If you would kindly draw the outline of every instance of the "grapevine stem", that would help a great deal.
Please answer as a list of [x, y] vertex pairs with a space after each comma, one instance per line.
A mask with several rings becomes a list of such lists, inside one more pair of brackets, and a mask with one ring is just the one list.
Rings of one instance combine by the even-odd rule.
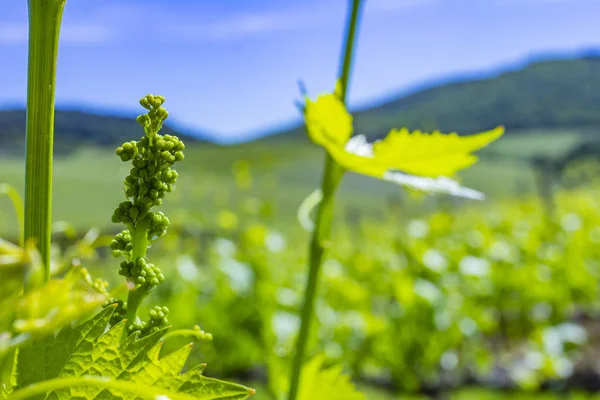
[[[335, 194], [343, 177], [344, 171], [327, 153], [322, 181], [322, 200], [319, 204], [316, 218], [315, 227], [313, 231], [309, 251], [309, 267], [308, 280], [304, 296], [304, 303], [302, 307], [300, 330], [295, 349], [290, 382], [289, 400], [296, 400], [299, 387], [301, 372], [304, 361], [306, 347], [310, 332], [310, 326], [313, 313], [318, 284], [320, 268], [322, 263], [325, 250], [329, 246]], [[341, 89], [341, 99], [345, 104], [349, 78], [351, 70], [352, 57], [361, 7], [361, 0], [350, 0], [351, 4], [342, 58], [340, 77]]]
[[[57, 58], [60, 27], [65, 0], [28, 0], [29, 26], [28, 81], [27, 91], [25, 197], [24, 240], [34, 239], [44, 265], [44, 281], [48, 281], [50, 277], [51, 204], [52, 196], [52, 169], [54, 122], [54, 108]], [[25, 278], [25, 290], [31, 290], [37, 280]]]
[[191, 337], [195, 339], [195, 341], [205, 340], [206, 341], [211, 341], [213, 336], [209, 333], [207, 333], [193, 329], [180, 329], [169, 332], [163, 336], [163, 340], [166, 340], [170, 338], [179, 337]]
[[[145, 218], [141, 218], [136, 225], [135, 228], [130, 228], [133, 248], [132, 249], [131, 261], [135, 263], [140, 258], [144, 258], [146, 255], [148, 247], [148, 241], [147, 237], [149, 228], [149, 225]], [[132, 324], [137, 320], [137, 315], [139, 307], [144, 299], [149, 293], [143, 285], [129, 291], [127, 303], [127, 319], [126, 328], [123, 333], [127, 335], [127, 327]]]

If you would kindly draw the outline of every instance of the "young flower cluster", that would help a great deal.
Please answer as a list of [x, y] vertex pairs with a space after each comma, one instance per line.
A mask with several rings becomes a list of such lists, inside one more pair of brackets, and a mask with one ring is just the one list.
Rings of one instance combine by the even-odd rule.
[[[112, 220], [116, 223], [122, 222], [129, 225], [148, 217], [150, 208], [154, 206], [161, 206], [165, 193], [173, 191], [179, 174], [171, 168], [175, 163], [184, 159], [183, 151], [186, 146], [175, 136], [158, 134], [163, 122], [168, 117], [168, 113], [162, 106], [164, 97], [148, 95], [139, 102], [150, 111], [146, 114], [138, 116], [137, 120], [144, 128], [146, 135], [138, 141], [126, 142], [116, 150], [116, 154], [125, 162], [131, 161], [133, 167], [124, 182], [126, 196], [128, 200], [120, 204], [114, 213]], [[164, 214], [158, 220], [164, 220]], [[150, 220], [155, 221], [154, 217], [150, 216]]]
[[167, 325], [168, 321], [167, 316], [170, 310], [165, 306], [154, 306], [149, 312], [149, 319], [147, 322], [137, 321], [128, 327], [128, 334], [131, 334], [139, 330], [141, 336], [146, 336], [159, 330]]
[[117, 304], [117, 310], [110, 324], [117, 323], [127, 316], [128, 320], [127, 333], [138, 331], [143, 335], [153, 332], [166, 324], [167, 307], [155, 307], [151, 310], [149, 322], [141, 322], [136, 315], [140, 301], [156, 286], [165, 279], [161, 270], [147, 260], [146, 253], [148, 247], [153, 241], [166, 234], [170, 221], [161, 211], [152, 211], [152, 207], [161, 206], [166, 193], [173, 191], [179, 175], [172, 168], [174, 164], [184, 159], [183, 151], [186, 146], [175, 136], [158, 134], [169, 114], [162, 106], [165, 100], [162, 96], [148, 95], [141, 99], [140, 104], [149, 111], [137, 117], [137, 122], [144, 128], [145, 134], [139, 141], [130, 141], [117, 148], [116, 153], [123, 162], [130, 162], [132, 167], [124, 182], [125, 201], [121, 202], [113, 212], [112, 222], [125, 224], [127, 228], [116, 235], [110, 245], [115, 256], [122, 256], [126, 259], [121, 262], [119, 273], [135, 286], [129, 293], [130, 298], [128, 302], [134, 309], [126, 311], [126, 303], [112, 299], [107, 305]]
[[165, 193], [173, 191], [179, 174], [171, 168], [175, 163], [184, 159], [183, 151], [185, 146], [176, 136], [168, 135], [163, 136], [158, 133], [169, 113], [162, 107], [164, 100], [162, 96], [146, 95], [139, 103], [150, 111], [138, 117], [137, 121], [144, 129], [146, 135], [138, 141], [125, 142], [115, 153], [125, 162], [131, 162], [133, 167], [124, 182], [126, 201], [120, 203], [113, 213], [112, 219], [113, 223], [124, 223], [130, 228], [117, 234], [111, 244], [111, 248], [116, 255], [122, 254], [128, 259], [127, 265], [121, 264], [121, 273], [132, 282], [139, 284], [157, 284], [163, 279], [159, 270], [143, 260], [130, 260], [133, 247], [132, 232], [139, 226], [144, 226], [143, 232], [147, 236], [141, 241], [150, 242], [164, 235], [171, 221], [161, 212], [154, 212], [149, 209], [155, 206], [161, 206]]
[[125, 255], [126, 257], [130, 257], [131, 251], [133, 247], [131, 240], [131, 235], [129, 230], [124, 230], [117, 234], [110, 244], [110, 247], [113, 251], [113, 255], [117, 256], [121, 254]]
[[149, 262], [144, 258], [138, 258], [135, 262], [131, 261], [125, 261], [121, 262], [120, 267], [119, 274], [129, 279], [134, 279], [133, 282], [138, 285], [147, 285], [150, 287], [156, 286], [164, 280], [164, 276], [160, 270], [153, 264]]
[[159, 211], [160, 212], [152, 212], [148, 214], [149, 224], [148, 236], [148, 240], [152, 241], [166, 234], [170, 221], [163, 213]]
[[126, 312], [127, 303], [115, 298], [111, 298], [105, 302], [101, 307], [106, 308], [116, 304], [115, 310], [109, 322], [111, 326], [113, 326], [120, 322], [125, 318]]

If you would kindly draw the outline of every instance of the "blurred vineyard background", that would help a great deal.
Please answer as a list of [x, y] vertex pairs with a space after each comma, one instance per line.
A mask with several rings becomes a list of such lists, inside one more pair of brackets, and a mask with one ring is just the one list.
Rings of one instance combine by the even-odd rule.
[[[595, 398], [592, 393], [600, 390], [600, 183], [600, 58], [593, 52], [575, 58], [537, 61], [521, 69], [474, 81], [457, 82], [429, 88], [356, 113], [356, 131], [375, 139], [394, 127], [471, 133], [504, 123], [508, 130], [504, 138], [480, 153], [481, 162], [461, 175], [462, 182], [489, 195], [484, 203], [441, 196], [426, 196], [356, 176], [348, 176], [339, 195], [332, 245], [328, 252], [317, 307], [317, 327], [311, 341], [311, 355], [322, 353], [327, 363], [341, 363], [372, 399], [408, 398], [496, 399]], [[169, 321], [176, 327], [199, 325], [214, 336], [213, 342], [197, 344], [192, 361], [209, 363], [208, 374], [248, 381], [260, 388], [257, 399], [265, 399], [285, 382], [305, 277], [308, 235], [295, 218], [300, 202], [317, 187], [323, 152], [306, 139], [302, 126], [244, 144], [220, 146], [173, 129], [188, 145], [185, 161], [179, 166], [180, 184], [165, 207], [173, 232], [152, 249], [156, 262], [168, 277], [149, 300], [178, 310]], [[132, 118], [59, 110], [56, 117], [56, 155], [54, 185], [55, 250], [53, 258], [56, 265], [82, 263], [96, 275], [117, 284], [118, 262], [111, 257], [106, 237], [121, 229], [109, 223], [114, 206], [121, 201], [120, 187], [127, 170], [113, 153], [117, 145], [142, 133]], [[0, 110], [0, 180], [23, 189], [24, 110]], [[0, 236], [16, 240], [17, 222], [8, 199], [0, 199]]]

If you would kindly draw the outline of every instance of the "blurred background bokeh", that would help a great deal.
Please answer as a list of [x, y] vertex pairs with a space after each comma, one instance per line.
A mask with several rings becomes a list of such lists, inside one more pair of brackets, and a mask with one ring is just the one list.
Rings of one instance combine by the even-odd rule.
[[[591, 398], [600, 388], [600, 47], [600, 1], [586, 0], [366, 0], [350, 87], [349, 106], [355, 114], [355, 130], [374, 140], [399, 127], [470, 134], [504, 124], [506, 136], [479, 153], [480, 162], [460, 175], [463, 184], [487, 193], [486, 202], [420, 194], [354, 175], [347, 175], [337, 199], [334, 239], [324, 269], [310, 354], [323, 353], [328, 363], [341, 363], [372, 399], [418, 398], [426, 396], [466, 399]], [[129, 169], [114, 154], [115, 147], [144, 133], [133, 118], [143, 112], [136, 101], [147, 93], [164, 95], [170, 115], [165, 131], [176, 134], [187, 144], [186, 159], [178, 168], [180, 183], [163, 207], [172, 222], [170, 233], [152, 249], [154, 260], [168, 277], [149, 301], [169, 305], [171, 324], [181, 328], [198, 324], [215, 338], [194, 348], [193, 359], [208, 363], [207, 374], [250, 382], [259, 388], [258, 399], [267, 399], [286, 378], [306, 271], [308, 234], [297, 221], [298, 206], [318, 186], [324, 151], [308, 140], [297, 108], [302, 89], [312, 96], [334, 88], [347, 3], [343, 0], [174, 0], [169, 2], [128, 0], [69, 1], [65, 9], [58, 63], [54, 185], [55, 263], [82, 263], [95, 274], [117, 284], [118, 263], [99, 239], [122, 228], [109, 222], [114, 208], [122, 199], [121, 185]], [[23, 190], [27, 53], [27, 2], [0, 0], [0, 180]], [[0, 199], [0, 236], [16, 240], [18, 223], [8, 200]]]

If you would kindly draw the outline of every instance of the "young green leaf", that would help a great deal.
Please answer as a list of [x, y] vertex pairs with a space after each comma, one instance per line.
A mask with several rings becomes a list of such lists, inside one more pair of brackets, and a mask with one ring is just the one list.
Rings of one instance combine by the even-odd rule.
[[22, 287], [22, 279], [26, 266], [26, 255], [22, 248], [0, 238], [0, 280], [2, 283], [0, 286], [0, 332], [10, 327], [11, 321], [10, 317], [13, 312], [11, 305], [15, 302], [19, 295]]
[[24, 204], [20, 194], [14, 187], [3, 182], [0, 186], [0, 197], [4, 195], [8, 196], [12, 203], [16, 214], [19, 226], [19, 242], [20, 246], [24, 246], [23, 232], [24, 226]]
[[[86, 281], [83, 273], [88, 274], [83, 268], [76, 268], [63, 279], [50, 281], [40, 288], [29, 291], [24, 295], [20, 294], [21, 286], [19, 282], [23, 275], [25, 259], [18, 258], [23, 262], [12, 265], [0, 264], [0, 277], [3, 283], [0, 287], [0, 359], [10, 351], [33, 338], [46, 336], [90, 312], [105, 301], [107, 295], [100, 292], [94, 287], [95, 281]], [[26, 252], [20, 249], [23, 253], [26, 258]]]
[[391, 130], [385, 138], [370, 144], [364, 135], [352, 136], [352, 118], [338, 94], [323, 94], [314, 101], [307, 99], [305, 117], [308, 134], [313, 142], [324, 147], [335, 161], [343, 168], [361, 174], [396, 183], [405, 186], [429, 192], [442, 192], [469, 198], [482, 199], [484, 195], [471, 189], [461, 187], [458, 183], [451, 179], [457, 172], [474, 164], [478, 159], [472, 153], [499, 138], [505, 132], [502, 126], [486, 132], [468, 136], [459, 136], [455, 133], [443, 134], [437, 131], [432, 133], [423, 133], [419, 131], [410, 132], [406, 129]]
[[[55, 380], [56, 386], [49, 385], [49, 390], [43, 394], [33, 398], [58, 400], [75, 398], [84, 399], [135, 399], [141, 396], [128, 390], [122, 385], [104, 385], [94, 381], [86, 382], [86, 377], [101, 377], [106, 380], [124, 381], [155, 388], [157, 396], [169, 393], [180, 394], [172, 398], [213, 400], [226, 399], [244, 399], [253, 394], [254, 390], [243, 386], [206, 377], [202, 375], [205, 365], [200, 365], [181, 373], [191, 349], [191, 344], [160, 358], [161, 339], [168, 328], [157, 331], [139, 339], [140, 333], [136, 332], [123, 341], [121, 339], [125, 324], [125, 320], [106, 330], [116, 306], [109, 306], [91, 319], [76, 327], [67, 326], [56, 336], [48, 336], [41, 340], [35, 341], [19, 350], [18, 364], [15, 373], [15, 393], [42, 382]], [[59, 382], [81, 377], [79, 384], [61, 385]]]
[[106, 295], [98, 292], [83, 281], [75, 269], [74, 272], [63, 279], [50, 281], [40, 288], [29, 292], [17, 301], [16, 308], [16, 319], [13, 324], [13, 330], [19, 333], [29, 333], [35, 336], [44, 336], [57, 330], [92, 311], [106, 300]]

